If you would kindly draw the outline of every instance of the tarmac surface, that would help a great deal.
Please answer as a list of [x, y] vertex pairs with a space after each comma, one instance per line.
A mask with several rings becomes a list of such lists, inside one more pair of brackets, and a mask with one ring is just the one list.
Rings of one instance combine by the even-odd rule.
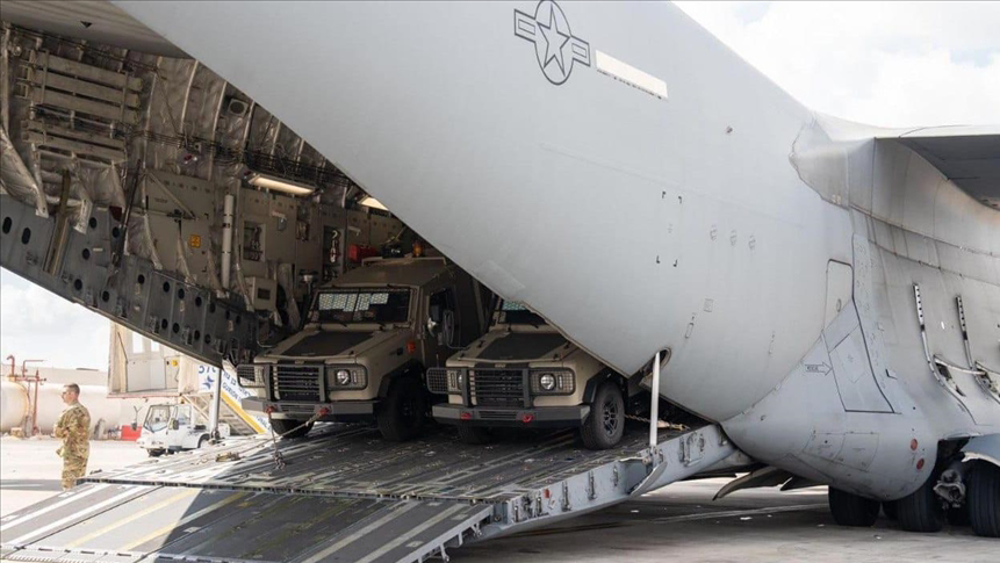
[[[710, 500], [727, 479], [708, 479], [677, 483], [633, 501], [567, 521], [561, 525], [449, 550], [453, 563], [486, 561], [527, 563], [623, 561], [634, 562], [738, 562], [743, 563], [785, 561], [833, 562], [846, 561], [883, 562], [928, 561], [997, 563], [1000, 559], [1000, 540], [975, 537], [968, 527], [947, 527], [942, 533], [925, 535], [901, 532], [894, 523], [882, 518], [873, 529], [841, 528], [834, 523], [827, 508], [825, 487], [782, 493], [772, 488], [741, 491], [719, 501]], [[60, 459], [54, 454], [59, 442], [51, 439], [22, 440], [4, 437], [0, 442], [0, 517], [40, 501], [59, 491]], [[146, 454], [132, 442], [92, 442], [89, 470], [110, 470], [146, 460]]]
[[[21, 439], [5, 436], [0, 439], [0, 517], [40, 501], [60, 491], [61, 460], [56, 453], [60, 440], [44, 437]], [[87, 473], [99, 470], [108, 471], [137, 463], [148, 459], [148, 455], [133, 442], [109, 441], [92, 441]]]

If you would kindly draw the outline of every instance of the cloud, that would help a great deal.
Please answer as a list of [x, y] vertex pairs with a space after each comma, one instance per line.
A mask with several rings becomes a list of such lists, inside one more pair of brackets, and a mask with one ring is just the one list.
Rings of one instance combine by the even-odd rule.
[[85, 367], [107, 370], [108, 360], [110, 321], [83, 307], [60, 298], [42, 288], [27, 281], [4, 269], [0, 270], [0, 356], [15, 355], [18, 364], [25, 359], [45, 359], [45, 366], [67, 368]]
[[965, 123], [970, 124], [1000, 123], [1000, 3], [928, 2], [786, 2], [760, 3], [708, 2], [678, 2], [678, 6], [759, 70], [812, 109], [851, 120], [884, 126], [901, 127]]

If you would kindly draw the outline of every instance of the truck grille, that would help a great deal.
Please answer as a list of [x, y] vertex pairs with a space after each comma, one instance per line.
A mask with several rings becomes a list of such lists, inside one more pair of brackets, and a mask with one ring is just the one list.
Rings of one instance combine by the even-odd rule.
[[426, 377], [428, 390], [432, 393], [439, 394], [447, 394], [448, 392], [447, 370], [442, 368], [432, 368], [427, 370]]
[[485, 406], [524, 406], [524, 370], [494, 369], [482, 369], [478, 368], [469, 371], [470, 388], [471, 394], [475, 399], [476, 405]]
[[272, 389], [275, 400], [282, 401], [322, 402], [320, 387], [320, 378], [323, 374], [323, 364], [318, 364], [277, 364], [273, 372]]
[[237, 366], [236, 370], [238, 382], [242, 387], [249, 388], [266, 388], [266, 383], [258, 378], [253, 364], [246, 363]]

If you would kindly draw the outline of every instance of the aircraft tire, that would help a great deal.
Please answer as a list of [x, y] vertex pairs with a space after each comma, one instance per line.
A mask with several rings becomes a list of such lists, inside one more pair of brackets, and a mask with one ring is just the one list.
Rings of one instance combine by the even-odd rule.
[[493, 438], [488, 428], [463, 425], [458, 425], [457, 429], [459, 440], [463, 443], [473, 445], [480, 445], [489, 443]]
[[625, 419], [625, 406], [621, 388], [612, 381], [607, 381], [598, 388], [591, 406], [591, 411], [580, 431], [581, 440], [586, 448], [593, 450], [601, 450], [613, 447], [619, 443], [624, 433]]
[[405, 376], [392, 383], [386, 396], [379, 404], [379, 409], [376, 416], [377, 427], [385, 440], [397, 442], [407, 441], [417, 436], [420, 432], [424, 422], [426, 407], [425, 397], [418, 378]]
[[968, 505], [970, 520], [973, 530], [977, 535], [987, 537], [1000, 538], [1000, 468], [989, 463], [980, 461], [972, 469], [969, 475]]
[[932, 475], [920, 488], [909, 495], [896, 501], [898, 514], [898, 522], [901, 528], [906, 531], [922, 533], [932, 533], [940, 531], [944, 526], [945, 515], [941, 502], [933, 488], [937, 480], [936, 473]]
[[[300, 438], [306, 436], [313, 427], [313, 423], [302, 426], [302, 421], [291, 419], [273, 419], [270, 421], [273, 429], [276, 434], [280, 435], [285, 439], [291, 439]], [[285, 432], [291, 432], [288, 434]]]
[[830, 510], [837, 525], [852, 527], [870, 527], [874, 525], [878, 518], [881, 503], [858, 495], [830, 487], [828, 491], [828, 499]]

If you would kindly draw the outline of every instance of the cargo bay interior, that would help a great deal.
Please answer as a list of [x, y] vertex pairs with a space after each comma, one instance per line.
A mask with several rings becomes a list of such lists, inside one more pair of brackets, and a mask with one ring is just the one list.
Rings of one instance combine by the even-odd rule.
[[259, 105], [196, 60], [150, 54], [60, 37], [5, 24], [0, 95], [3, 131], [3, 236], [19, 239], [4, 262], [25, 265], [21, 275], [167, 345], [215, 365], [225, 358], [235, 363], [254, 355], [256, 345], [298, 328], [312, 289], [356, 266], [390, 242], [407, 251], [417, 236], [295, 133]]

